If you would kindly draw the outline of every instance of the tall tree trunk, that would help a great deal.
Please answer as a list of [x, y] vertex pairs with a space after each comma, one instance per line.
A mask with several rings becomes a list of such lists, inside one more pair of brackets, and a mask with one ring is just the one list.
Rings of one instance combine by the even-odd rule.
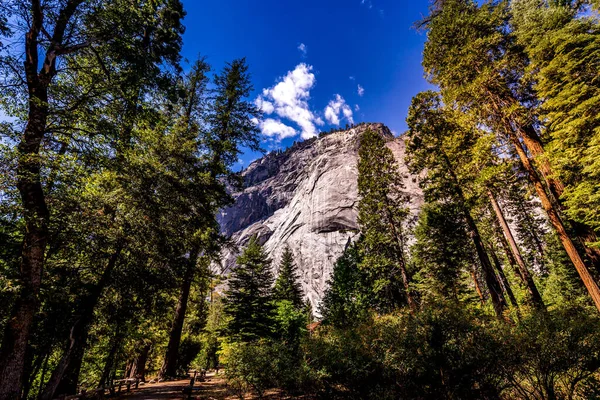
[[[545, 152], [540, 138], [533, 126], [529, 125], [521, 128], [518, 132], [522, 139], [526, 147], [532, 154], [540, 170], [557, 205], [562, 209], [565, 209], [560, 200], [560, 198], [564, 192], [564, 184], [553, 176], [553, 172], [549, 161], [543, 157]], [[594, 268], [597, 273], [600, 272], [600, 249], [592, 248], [588, 247], [586, 243], [597, 241], [597, 236], [593, 229], [587, 225], [576, 221], [569, 220], [575, 234]]]
[[486, 251], [478, 229], [468, 210], [466, 209], [464, 213], [469, 234], [474, 244], [483, 272], [485, 281], [488, 288], [494, 309], [498, 318], [504, 318], [504, 312], [507, 306], [506, 300], [503, 295], [502, 289]]
[[511, 135], [510, 137], [523, 166], [527, 172], [530, 180], [534, 186], [544, 208], [552, 225], [556, 231], [562, 244], [574, 265], [597, 308], [600, 312], [600, 289], [594, 280], [567, 231], [562, 221], [558, 212], [552, 203], [537, 173], [519, 140], [515, 135]]
[[41, 373], [39, 385], [38, 390], [38, 395], [42, 393], [43, 388], [43, 384], [45, 381], [46, 374], [48, 367], [48, 363], [50, 356], [51, 352], [49, 348], [46, 354]]
[[518, 267], [519, 275], [526, 287], [533, 305], [538, 308], [545, 308], [542, 298], [523, 259], [519, 248], [507, 222], [504, 216], [504, 214], [494, 195], [490, 189], [487, 193], [493, 209], [503, 233], [504, 237], [509, 244], [512, 257], [515, 261]]
[[159, 373], [159, 378], [165, 379], [175, 377], [177, 373], [179, 350], [182, 332], [190, 291], [194, 276], [200, 249], [196, 248], [189, 254], [189, 256], [181, 287], [180, 294], [170, 333], [168, 346], [163, 364]]
[[111, 342], [111, 347], [106, 357], [103, 372], [98, 385], [100, 387], [104, 386], [110, 383], [111, 371], [112, 373], [116, 357], [123, 338], [121, 330], [121, 320], [117, 315], [117, 324], [115, 330], [115, 334]]
[[414, 299], [414, 295], [410, 287], [410, 281], [406, 267], [406, 261], [404, 253], [404, 241], [402, 227], [399, 230], [394, 223], [392, 216], [392, 210], [387, 198], [386, 199], [386, 205], [388, 216], [389, 224], [391, 228], [398, 247], [398, 252], [397, 257], [403, 286], [409, 307], [413, 312], [417, 310], [417, 305]]
[[130, 378], [139, 378], [143, 382], [145, 382], [146, 365], [147, 363], [149, 353], [151, 348], [151, 344], [145, 344], [140, 348], [139, 348], [128, 376]]
[[480, 286], [479, 281], [477, 275], [477, 271], [476, 264], [472, 264], [470, 273], [474, 283], [475, 290], [479, 297], [482, 304], [483, 305], [485, 305], [485, 298]]
[[48, 88], [56, 72], [56, 57], [60, 54], [59, 49], [63, 44], [64, 35], [68, 24], [82, 0], [69, 0], [59, 12], [50, 45], [46, 52], [43, 62], [40, 63], [38, 51], [39, 35], [43, 27], [44, 11], [40, 0], [31, 0], [29, 30], [26, 34], [24, 50], [25, 54], [24, 73], [28, 91], [28, 121], [18, 146], [17, 175], [17, 187], [21, 200], [25, 225], [20, 264], [20, 290], [4, 332], [0, 353], [0, 400], [11, 400], [19, 398], [22, 383], [27, 346], [34, 317], [39, 307], [39, 293], [45, 260], [45, 252], [48, 240], [49, 213], [41, 181], [40, 145], [45, 134], [49, 110], [48, 105]]
[[92, 321], [94, 311], [104, 288], [108, 283], [110, 276], [116, 265], [124, 244], [119, 244], [111, 256], [103, 273], [99, 281], [85, 298], [79, 308], [80, 314], [77, 318], [71, 329], [68, 344], [58, 364], [55, 368], [43, 392], [40, 396], [40, 400], [51, 400], [57, 395], [68, 395], [75, 394], [77, 387], [77, 383], [89, 332], [89, 328]]
[[504, 319], [504, 311], [507, 307], [506, 299], [504, 297], [501, 286], [494, 271], [494, 269], [486, 251], [479, 231], [466, 205], [465, 197], [458, 178], [454, 170], [452, 163], [447, 155], [443, 153], [444, 162], [447, 168], [447, 172], [450, 176], [453, 183], [453, 188], [458, 201], [461, 205], [464, 218], [467, 225], [467, 231], [472, 240], [483, 271], [484, 278], [490, 294], [495, 312], [498, 318]]
[[497, 272], [499, 278], [503, 288], [512, 306], [518, 309], [518, 304], [515, 297], [509, 282], [502, 268], [502, 266], [494, 250], [490, 246], [489, 251], [490, 257], [491, 257]]
[[[34, 359], [29, 362], [29, 366], [26, 370], [24, 382], [22, 390], [22, 399], [27, 399], [30, 391], [31, 391], [35, 378], [46, 359], [47, 350], [45, 348], [40, 355], [39, 353]], [[31, 347], [28, 351], [32, 351]]]

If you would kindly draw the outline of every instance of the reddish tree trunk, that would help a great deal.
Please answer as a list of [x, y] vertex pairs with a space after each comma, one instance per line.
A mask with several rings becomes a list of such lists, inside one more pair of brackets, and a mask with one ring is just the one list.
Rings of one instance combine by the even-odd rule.
[[597, 308], [600, 312], [600, 289], [594, 280], [567, 231], [562, 221], [558, 212], [552, 203], [536, 171], [521, 144], [519, 140], [515, 135], [511, 135], [511, 139], [523, 166], [527, 172], [530, 180], [534, 186], [541, 201], [542, 205], [548, 216], [550, 222], [556, 231], [564, 248], [574, 265]]
[[134, 360], [128, 375], [129, 378], [139, 378], [143, 382], [145, 382], [146, 365], [147, 363], [149, 353], [151, 348], [151, 344], [145, 344], [139, 349], [135, 359]]
[[510, 252], [518, 267], [518, 275], [523, 281], [529, 293], [530, 298], [534, 306], [538, 308], [545, 308], [544, 304], [540, 294], [526, 265], [521, 255], [521, 253], [515, 239], [505, 218], [501, 208], [492, 192], [489, 189], [487, 193], [504, 236], [510, 247]]
[[447, 172], [450, 176], [452, 180], [455, 193], [458, 201], [461, 205], [467, 227], [467, 231], [473, 242], [483, 273], [484, 279], [488, 288], [495, 312], [498, 318], [504, 319], [504, 311], [507, 307], [506, 299], [504, 297], [501, 286], [494, 271], [494, 269], [486, 251], [480, 234], [476, 224], [473, 219], [466, 205], [465, 197], [458, 179], [448, 156], [444, 154], [444, 161], [447, 167]]
[[503, 288], [509, 300], [513, 307], [518, 308], [518, 304], [515, 297], [509, 282], [505, 274], [494, 250], [490, 248], [489, 251], [490, 257], [491, 257], [497, 272], [499, 278]]
[[478, 280], [476, 270], [476, 266], [474, 263], [471, 268], [471, 276], [473, 280], [474, 284], [475, 290], [479, 297], [482, 304], [483, 306], [485, 303], [485, 299]]
[[[547, 183], [549, 189], [555, 201], [556, 205], [562, 209], [565, 209], [560, 200], [560, 198], [564, 192], [564, 184], [559, 180], [553, 177], [553, 173], [552, 168], [548, 160], [543, 157], [545, 152], [543, 145], [534, 127], [530, 126], [520, 128], [519, 133], [526, 147], [531, 153], [536, 160], [537, 165], [542, 175]], [[586, 225], [575, 221], [569, 221], [575, 234], [594, 268], [595, 272], [600, 272], [600, 249], [592, 248], [588, 247], [586, 243], [597, 241], [597, 236], [593, 229]]]
[[482, 269], [485, 281], [488, 288], [494, 309], [498, 318], [504, 318], [504, 311], [507, 306], [507, 304], [503, 294], [502, 289], [486, 251], [477, 227], [469, 212], [465, 209], [465, 217], [467, 224], [469, 234], [474, 244]]

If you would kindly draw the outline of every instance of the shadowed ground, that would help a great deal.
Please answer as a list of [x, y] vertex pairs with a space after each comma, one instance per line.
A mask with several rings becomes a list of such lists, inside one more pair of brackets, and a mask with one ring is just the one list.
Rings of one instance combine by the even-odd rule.
[[[181, 400], [188, 397], [181, 392], [183, 387], [189, 385], [190, 379], [181, 380], [157, 383], [140, 386], [137, 390], [133, 390], [129, 393], [121, 395], [118, 399], [127, 400], [164, 400], [177, 399]], [[204, 382], [197, 382], [194, 387], [203, 389], [194, 392], [192, 399], [203, 400], [229, 400], [240, 399], [227, 387], [225, 379], [221, 375], [215, 376], [214, 372], [207, 373], [207, 380]], [[266, 392], [262, 399], [282, 399], [281, 395], [278, 391], [275, 390]], [[251, 394], [246, 394], [243, 399], [255, 399], [258, 397]]]

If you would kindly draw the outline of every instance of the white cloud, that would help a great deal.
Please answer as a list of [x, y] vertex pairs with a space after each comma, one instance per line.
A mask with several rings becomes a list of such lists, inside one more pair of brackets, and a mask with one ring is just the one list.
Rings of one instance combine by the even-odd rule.
[[353, 81], [355, 81], [355, 77], [353, 76], [349, 76], [349, 79]]
[[268, 137], [273, 138], [277, 141], [281, 140], [288, 137], [292, 137], [298, 135], [295, 129], [282, 123], [281, 121], [270, 118], [267, 118], [259, 124], [259, 126], [263, 134]]
[[358, 104], [355, 104], [354, 110], [357, 112], [360, 111], [360, 108]]
[[272, 103], [263, 99], [259, 96], [255, 101], [256, 106], [264, 113], [266, 114], [270, 114], [274, 112], [274, 107]]
[[[315, 75], [311, 72], [313, 67], [304, 63], [297, 65], [293, 71], [290, 71], [273, 86], [269, 88], [263, 89], [262, 94], [257, 98], [256, 103], [266, 112], [272, 110], [268, 114], [274, 113], [281, 117], [292, 121], [298, 125], [301, 129], [301, 138], [306, 139], [317, 135], [315, 124], [322, 124], [322, 120], [309, 109], [308, 101], [310, 98], [310, 91], [313, 87], [315, 83]], [[292, 131], [287, 130], [286, 135]]]
[[300, 44], [297, 48], [301, 53], [303, 57], [306, 57], [307, 53], [307, 47], [304, 43], [300, 43]]
[[353, 115], [352, 110], [346, 103], [343, 97], [336, 93], [335, 99], [330, 101], [325, 109], [324, 115], [327, 121], [331, 124], [336, 125], [340, 125], [340, 113], [349, 121], [347, 122], [353, 123]]
[[362, 97], [363, 96], [365, 91], [363, 87], [359, 84], [357, 87], [357, 92], [360, 97]]

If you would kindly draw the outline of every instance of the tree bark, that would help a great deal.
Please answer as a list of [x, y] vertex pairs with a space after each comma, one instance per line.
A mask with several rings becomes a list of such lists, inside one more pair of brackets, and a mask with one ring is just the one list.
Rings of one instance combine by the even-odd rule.
[[184, 321], [191, 287], [193, 280], [199, 253], [198, 248], [195, 248], [189, 255], [181, 287], [180, 294], [170, 333], [169, 341], [163, 364], [159, 373], [159, 378], [163, 379], [175, 377], [177, 373], [179, 349]]
[[519, 274], [518, 275], [523, 281], [529, 293], [529, 295], [533, 305], [537, 308], [545, 308], [542, 298], [524, 261], [519, 248], [506, 220], [503, 212], [494, 195], [490, 189], [487, 193], [493, 209], [502, 230], [504, 237], [509, 244], [512, 257], [515, 261], [518, 267]]
[[474, 282], [474, 286], [482, 304], [483, 305], [485, 305], [485, 299], [478, 280], [476, 270], [476, 266], [474, 263], [471, 268], [471, 276]]
[[459, 182], [458, 178], [455, 173], [449, 158], [444, 153], [444, 160], [453, 183], [453, 188], [458, 200], [462, 206], [463, 213], [467, 226], [467, 230], [472, 240], [483, 271], [484, 278], [490, 294], [495, 312], [498, 318], [504, 319], [504, 311], [507, 307], [506, 300], [503, 295], [502, 289], [486, 251], [478, 229], [466, 205], [465, 197]]
[[503, 313], [507, 306], [506, 300], [503, 295], [502, 289], [493, 268], [485, 248], [478, 229], [466, 205], [465, 197], [451, 162], [447, 154], [443, 153], [444, 162], [446, 165], [448, 174], [450, 175], [453, 185], [453, 189], [458, 201], [461, 205], [464, 218], [467, 225], [467, 231], [472, 240], [483, 271], [484, 278], [490, 294], [495, 312], [498, 318], [503, 319], [504, 317]]
[[518, 309], [518, 304], [511, 287], [509, 282], [502, 268], [502, 266], [498, 259], [496, 254], [493, 249], [490, 248], [489, 251], [490, 257], [491, 257], [497, 272], [498, 276], [503, 287], [512, 306]]
[[105, 363], [102, 375], [99, 382], [98, 387], [104, 386], [110, 383], [111, 377], [111, 372], [113, 371], [113, 367], [115, 363], [115, 359], [119, 348], [123, 339], [121, 331], [121, 322], [122, 321], [118, 320], [111, 346], [108, 355], [106, 356]]
[[116, 265], [121, 252], [123, 248], [123, 244], [119, 244], [111, 256], [103, 273], [99, 281], [82, 302], [80, 309], [81, 311], [70, 331], [70, 335], [67, 347], [58, 364], [55, 368], [43, 392], [40, 396], [40, 400], [51, 400], [57, 395], [68, 395], [75, 394], [77, 387], [77, 383], [89, 332], [89, 328], [93, 318], [94, 310], [99, 300], [104, 288], [108, 283], [110, 276]]
[[464, 210], [465, 217], [469, 234], [474, 244], [483, 272], [485, 281], [488, 288], [494, 309], [498, 318], [503, 319], [504, 317], [504, 312], [507, 306], [502, 290], [486, 251], [477, 227], [468, 210]]
[[[533, 126], [523, 126], [518, 132], [526, 148], [531, 152], [542, 175], [547, 183], [549, 190], [558, 206], [562, 211], [564, 208], [560, 199], [565, 189], [564, 184], [559, 180], [553, 177], [553, 173], [552, 168], [548, 160], [543, 158], [545, 151], [540, 138]], [[594, 268], [595, 272], [600, 273], [600, 249], [591, 248], [587, 246], [586, 242], [593, 242], [597, 241], [597, 236], [593, 229], [587, 225], [576, 221], [569, 220], [575, 234]]]
[[35, 2], [32, 11], [34, 16], [32, 26], [26, 37], [26, 65], [29, 95], [29, 112], [27, 125], [18, 147], [17, 186], [20, 195], [24, 213], [25, 229], [20, 262], [20, 281], [21, 289], [4, 332], [0, 355], [0, 400], [11, 400], [19, 398], [25, 363], [26, 349], [33, 320], [39, 306], [39, 293], [46, 246], [48, 239], [48, 231], [49, 215], [41, 183], [39, 150], [45, 131], [48, 113], [48, 101], [47, 87], [40, 82], [36, 70], [38, 61], [37, 48], [37, 38], [42, 25], [42, 13], [41, 6]]
[[406, 268], [406, 263], [404, 253], [404, 241], [402, 232], [402, 228], [398, 229], [394, 223], [394, 219], [392, 217], [392, 213], [391, 206], [386, 198], [386, 206], [388, 213], [389, 224], [391, 228], [398, 247], [398, 252], [397, 256], [398, 260], [398, 265], [400, 270], [402, 282], [405, 291], [407, 302], [411, 311], [413, 312], [417, 310], [417, 305], [414, 299], [414, 296], [410, 287], [410, 280]]
[[139, 378], [142, 382], [146, 382], [145, 377], [146, 369], [146, 365], [151, 347], [151, 344], [145, 344], [139, 349], [130, 371], [128, 377], [131, 378]]
[[568, 233], [562, 221], [558, 212], [552, 203], [536, 171], [521, 144], [518, 137], [511, 134], [510, 137], [523, 166], [527, 172], [530, 180], [534, 186], [544, 208], [552, 225], [556, 231], [562, 244], [574, 265], [591, 297], [596, 307], [600, 312], [600, 289], [594, 280], [588, 268], [584, 262]]
[[38, 0], [32, 0], [30, 28], [25, 37], [25, 56], [24, 69], [28, 92], [28, 121], [18, 146], [17, 175], [17, 187], [22, 202], [25, 226], [20, 265], [20, 290], [9, 320], [5, 328], [0, 353], [0, 400], [11, 400], [19, 398], [23, 376], [26, 350], [34, 317], [39, 307], [39, 294], [48, 238], [49, 213], [41, 181], [40, 146], [45, 133], [49, 111], [48, 104], [48, 88], [56, 72], [55, 66], [58, 49], [62, 45], [65, 31], [69, 22], [82, 0], [69, 0], [59, 13], [52, 37], [52, 42], [47, 51], [39, 73], [38, 37], [43, 27], [44, 17], [42, 3]]

